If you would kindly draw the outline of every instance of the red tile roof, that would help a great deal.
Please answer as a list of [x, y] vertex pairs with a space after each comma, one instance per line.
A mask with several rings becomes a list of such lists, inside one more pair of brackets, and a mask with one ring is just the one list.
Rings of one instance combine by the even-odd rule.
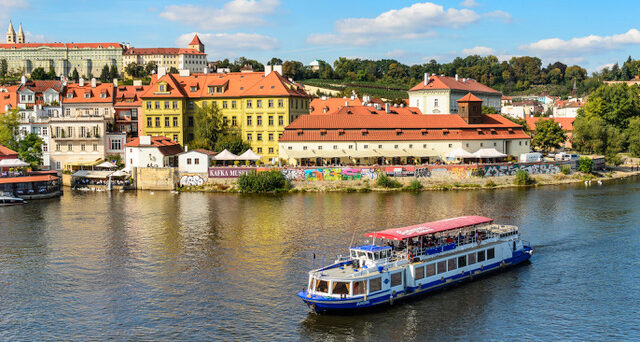
[[18, 158], [18, 153], [2, 145], [0, 145], [0, 159], [13, 159]]
[[313, 98], [310, 104], [311, 115], [317, 115], [328, 114], [333, 113], [342, 107], [348, 102], [349, 106], [362, 106], [362, 99], [358, 98], [351, 100], [351, 98], [327, 98], [324, 100], [321, 98]]
[[427, 85], [424, 85], [424, 82], [421, 82], [408, 91], [412, 91], [438, 89], [444, 89], [459, 90], [471, 92], [479, 92], [499, 94], [502, 93], [472, 79], [468, 79], [458, 78], [457, 81], [454, 77], [440, 76], [429, 76], [429, 81]]
[[479, 98], [475, 96], [470, 92], [469, 93], [457, 101], [458, 102], [481, 102], [483, 101]]
[[200, 40], [197, 34], [195, 34], [193, 39], [192, 40], [189, 44], [190, 45], [204, 45]]
[[7, 105], [11, 106], [12, 110], [16, 108], [18, 104], [18, 100], [17, 91], [18, 85], [14, 85], [12, 86], [4, 86], [0, 87], [1, 88], [7, 91], [0, 91], [0, 113], [4, 113]]
[[140, 137], [134, 139], [129, 142], [124, 146], [128, 147], [156, 147], [164, 156], [179, 154], [183, 151], [179, 143], [176, 142], [167, 137], [161, 136], [151, 136], [151, 145], [140, 145]]
[[541, 120], [552, 120], [560, 124], [561, 128], [568, 131], [573, 131], [573, 123], [576, 119], [575, 117], [563, 118], [558, 118], [536, 117], [526, 117], [526, 121], [529, 129], [533, 131], [536, 129], [536, 123]]
[[204, 55], [206, 54], [198, 51], [199, 50], [184, 48], [129, 48], [123, 55], [178, 55], [183, 54], [200, 55]]
[[218, 152], [216, 152], [204, 149], [194, 149], [188, 152], [194, 151], [209, 155], [213, 156], [218, 154]]
[[24, 84], [18, 85], [17, 91], [20, 91], [24, 89], [28, 89], [36, 93], [42, 93], [49, 89], [53, 89], [59, 93], [62, 91], [62, 82], [58, 80], [29, 80]]
[[140, 96], [147, 90], [148, 86], [121, 85], [116, 88], [115, 93], [115, 98], [114, 107], [140, 107], [142, 104], [141, 98]]
[[[85, 81], [84, 86], [80, 87], [79, 83], [73, 83], [67, 84], [63, 93], [62, 102], [66, 104], [75, 103], [113, 103], [113, 83], [97, 83], [96, 87], [92, 88], [90, 81]], [[73, 94], [70, 99], [69, 94]]]
[[569, 107], [579, 108], [583, 107], [585, 105], [583, 102], [575, 101], [570, 101], [567, 100], [563, 101], [558, 101], [554, 106], [560, 109], [563, 108], [571, 108]]
[[16, 48], [14, 49], [27, 48], [45, 47], [60, 48], [74, 49], [91, 48], [116, 48], [125, 49], [122, 45], [118, 43], [24, 43], [20, 44], [0, 44], [0, 48], [5, 49], [9, 49]]

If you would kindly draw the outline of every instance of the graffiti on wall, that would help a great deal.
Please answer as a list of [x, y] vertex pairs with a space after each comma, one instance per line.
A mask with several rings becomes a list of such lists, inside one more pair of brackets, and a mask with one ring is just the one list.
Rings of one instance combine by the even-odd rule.
[[185, 175], [181, 177], [180, 182], [180, 186], [201, 186], [207, 182], [207, 178], [196, 175], [188, 176], [190, 175]]
[[515, 175], [516, 171], [522, 170], [526, 171], [530, 174], [551, 174], [560, 172], [561, 167], [560, 163], [545, 163], [541, 164], [514, 164], [492, 165], [488, 165], [484, 166], [484, 174], [486, 177]]

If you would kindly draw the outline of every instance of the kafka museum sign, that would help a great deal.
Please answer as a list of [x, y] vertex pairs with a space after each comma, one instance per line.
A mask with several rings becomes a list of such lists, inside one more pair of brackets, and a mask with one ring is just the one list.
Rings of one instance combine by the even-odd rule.
[[236, 178], [243, 174], [247, 174], [256, 170], [253, 168], [249, 168], [227, 167], [212, 167], [208, 169], [208, 174], [209, 178]]

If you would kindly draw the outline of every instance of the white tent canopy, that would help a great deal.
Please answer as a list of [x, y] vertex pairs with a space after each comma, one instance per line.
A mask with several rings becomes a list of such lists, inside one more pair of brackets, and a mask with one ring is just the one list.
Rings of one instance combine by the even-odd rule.
[[481, 149], [472, 154], [477, 158], [500, 158], [507, 157], [507, 155], [500, 152], [495, 149], [491, 148], [486, 148], [488, 149]]
[[216, 155], [214, 157], [215, 160], [224, 161], [239, 160], [238, 156], [230, 152], [226, 149]]
[[252, 149], [249, 149], [243, 153], [239, 156], [236, 158], [239, 160], [258, 160], [262, 157], [252, 151]]
[[26, 167], [30, 165], [30, 164], [25, 162], [18, 159], [2, 159], [4, 160], [0, 160], [0, 167], [7, 168]]
[[456, 159], [473, 158], [478, 158], [476, 155], [465, 150], [461, 147], [459, 147], [459, 148], [446, 154], [445, 157], [450, 158]]
[[117, 165], [109, 161], [106, 161], [100, 164], [96, 165], [96, 167], [101, 168], [116, 168], [117, 166]]

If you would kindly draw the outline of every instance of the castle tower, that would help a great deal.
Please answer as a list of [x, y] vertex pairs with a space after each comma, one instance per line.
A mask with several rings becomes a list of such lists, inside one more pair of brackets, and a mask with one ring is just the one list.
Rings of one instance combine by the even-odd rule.
[[15, 44], [16, 42], [16, 34], [11, 21], [10, 22], [7, 33], [6, 34], [6, 43], [9, 44]]
[[188, 48], [197, 50], [200, 52], [204, 53], [205, 49], [204, 45], [200, 40], [197, 34], [196, 34], [191, 42], [188, 46]]
[[469, 92], [469, 93], [457, 101], [458, 105], [458, 113], [466, 123], [471, 124], [482, 124], [482, 100]]
[[25, 35], [23, 31], [22, 25], [20, 22], [19, 30], [17, 36], [16, 42], [19, 44], [23, 44], [26, 42], [25, 39]]

